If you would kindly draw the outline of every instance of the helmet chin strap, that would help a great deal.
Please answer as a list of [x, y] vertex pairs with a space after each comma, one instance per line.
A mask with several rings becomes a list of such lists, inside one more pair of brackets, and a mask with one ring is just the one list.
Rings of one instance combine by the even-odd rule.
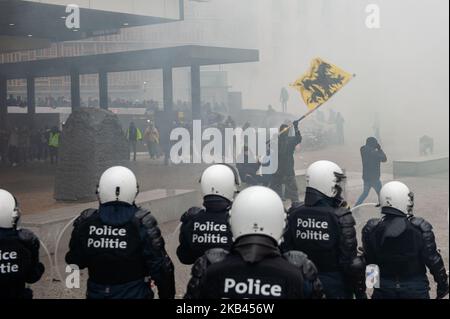
[[13, 228], [16, 228], [20, 219], [20, 211], [17, 206], [13, 211], [12, 218], [12, 224]]
[[342, 196], [343, 189], [342, 188], [340, 185], [336, 184], [334, 188], [335, 188], [336, 194], [333, 198], [336, 202], [338, 207], [342, 207], [347, 205], [347, 203], [343, 197]]
[[13, 213], [11, 217], [12, 217], [12, 224], [13, 228], [16, 228], [20, 219], [21, 214], [20, 211], [18, 204], [17, 198], [15, 197], [14, 196], [15, 205], [15, 209], [14, 207]]
[[133, 205], [135, 205], [135, 203], [136, 199], [140, 192], [140, 188], [138, 183], [136, 186], [137, 191], [136, 189], [136, 195], [133, 201]]
[[99, 193], [99, 185], [96, 186], [96, 190], [95, 193], [98, 201], [101, 205], [101, 201]]

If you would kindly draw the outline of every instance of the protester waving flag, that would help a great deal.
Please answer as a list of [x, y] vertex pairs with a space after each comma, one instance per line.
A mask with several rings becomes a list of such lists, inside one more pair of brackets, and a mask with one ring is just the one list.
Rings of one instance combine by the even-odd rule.
[[342, 88], [352, 79], [353, 75], [343, 70], [338, 67], [319, 58], [317, 58], [312, 61], [310, 70], [291, 85], [300, 92], [305, 103], [310, 111], [315, 109], [327, 101], [338, 91]]

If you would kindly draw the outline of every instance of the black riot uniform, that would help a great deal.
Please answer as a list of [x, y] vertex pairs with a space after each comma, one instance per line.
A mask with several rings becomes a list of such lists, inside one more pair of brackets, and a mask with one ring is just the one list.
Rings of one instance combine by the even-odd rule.
[[144, 281], [146, 277], [150, 277], [158, 287], [159, 299], [173, 298], [175, 294], [174, 267], [165, 249], [165, 243], [155, 219], [150, 212], [139, 208], [133, 205], [112, 203], [101, 205], [99, 210], [87, 210], [75, 221], [69, 251], [66, 256], [66, 263], [76, 265], [81, 269], [88, 268], [89, 274], [87, 297], [94, 299], [142, 299], [153, 298], [153, 293], [148, 282]]
[[362, 234], [363, 245], [367, 263], [379, 265], [380, 271], [380, 288], [374, 290], [373, 299], [429, 299], [429, 282], [426, 275], [427, 266], [437, 284], [437, 297], [442, 298], [448, 294], [448, 279], [443, 260], [437, 249], [432, 226], [424, 219], [406, 215], [397, 209], [389, 207], [382, 207], [383, 218], [370, 220], [364, 228]]
[[357, 242], [355, 226], [355, 221], [349, 209], [341, 207], [342, 203], [336, 199], [327, 197], [315, 189], [307, 188], [305, 199], [305, 203], [291, 208], [288, 213], [288, 228], [284, 236], [283, 251], [296, 250], [301, 250], [308, 256], [317, 267], [319, 272], [319, 277], [324, 287], [325, 295], [330, 299], [351, 299], [354, 293], [357, 298], [365, 298], [365, 265], [362, 259], [357, 256]]
[[265, 236], [257, 235], [250, 235], [239, 238], [234, 244], [230, 252], [220, 249], [214, 249], [207, 251], [205, 255], [197, 260], [192, 270], [192, 277], [189, 283], [185, 297], [187, 299], [218, 299], [222, 298], [241, 299], [317, 299], [323, 298], [322, 286], [317, 276], [317, 271], [313, 263], [301, 252], [289, 252], [283, 255], [273, 239]]
[[15, 229], [0, 229], [0, 299], [31, 299], [33, 295], [31, 290], [26, 288], [26, 284], [32, 284], [38, 282], [41, 278], [45, 269], [43, 264], [39, 260], [39, 254], [40, 244], [39, 240], [31, 231], [23, 229], [19, 230]]
[[177, 250], [177, 255], [180, 261], [184, 264], [191, 265], [208, 250], [214, 248], [221, 248], [229, 251], [232, 244], [232, 236], [228, 222], [228, 213], [231, 206], [231, 202], [221, 196], [209, 195], [204, 197], [204, 209], [194, 207], [189, 209], [181, 218], [182, 227], [181, 225], [179, 240], [180, 244]]

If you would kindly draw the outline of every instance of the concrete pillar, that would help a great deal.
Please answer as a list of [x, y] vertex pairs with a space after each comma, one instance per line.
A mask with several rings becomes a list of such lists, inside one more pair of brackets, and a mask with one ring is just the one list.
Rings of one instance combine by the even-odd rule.
[[192, 116], [193, 120], [197, 120], [201, 119], [201, 107], [202, 109], [201, 100], [201, 83], [200, 70], [200, 66], [196, 65], [192, 65], [194, 66], [191, 66], [191, 90], [192, 112]]
[[80, 75], [78, 71], [76, 70], [72, 70], [70, 74], [71, 80], [71, 103], [72, 111], [73, 111], [77, 108], [81, 107], [81, 103], [80, 82]]
[[172, 127], [172, 123], [173, 117], [172, 119], [173, 105], [173, 71], [171, 66], [163, 68], [163, 96], [164, 118], [164, 128], [162, 131], [162, 139], [166, 141], [163, 146], [165, 156], [164, 161], [165, 165], [168, 165], [169, 161], [169, 152], [170, 140], [169, 142], [170, 131]]
[[99, 100], [100, 108], [107, 110], [109, 106], [108, 95], [108, 73], [103, 71], [99, 73]]
[[32, 127], [34, 126], [34, 122], [36, 111], [36, 106], [35, 85], [35, 78], [31, 76], [30, 75], [27, 79], [27, 101], [28, 115], [30, 123], [31, 128]]
[[0, 77], [0, 127], [3, 128], [6, 126], [7, 122], [7, 115], [8, 111], [7, 106], [7, 82], [6, 78]]
[[165, 67], [163, 70], [163, 98], [164, 110], [166, 114], [170, 114], [172, 112], [173, 108], [173, 71], [171, 67]]

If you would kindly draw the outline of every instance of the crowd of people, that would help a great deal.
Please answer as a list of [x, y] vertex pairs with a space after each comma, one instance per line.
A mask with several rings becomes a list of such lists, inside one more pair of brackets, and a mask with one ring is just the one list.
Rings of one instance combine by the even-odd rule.
[[26, 107], [27, 105], [27, 98], [23, 96], [17, 95], [18, 96], [9, 95], [9, 96], [7, 99], [7, 106], [10, 107], [16, 106], [21, 107]]
[[[62, 96], [55, 97], [50, 95], [43, 97], [38, 97], [36, 101], [36, 106], [41, 107], [48, 107], [52, 108], [63, 107], [70, 107], [71, 103], [69, 98]], [[11, 94], [7, 99], [7, 107], [27, 107], [27, 97], [19, 95], [15, 96]]]
[[37, 161], [50, 161], [51, 164], [56, 164], [58, 160], [58, 155], [60, 132], [58, 127], [51, 128], [47, 127], [32, 130], [25, 126], [20, 127], [16, 126], [11, 129], [0, 128], [0, 163], [3, 165], [8, 165], [14, 167], [20, 165], [24, 165], [30, 162]]
[[[111, 99], [110, 97], [109, 102], [109, 107], [118, 108], [145, 108], [149, 110], [158, 110], [160, 106], [159, 102], [151, 99], [149, 100], [136, 100], [119, 98]], [[49, 107], [55, 109], [61, 107], [71, 107], [71, 101], [69, 97], [65, 96], [60, 96], [56, 97], [49, 95], [50, 96], [40, 97], [42, 96], [37, 97], [36, 104], [37, 107]], [[15, 96], [11, 94], [7, 99], [7, 106], [12, 107], [27, 107], [27, 97], [20, 95]], [[89, 97], [86, 99], [81, 99], [81, 107], [99, 107], [100, 105], [99, 99], [95, 97]], [[179, 101], [179, 107], [183, 106], [183, 103]]]

